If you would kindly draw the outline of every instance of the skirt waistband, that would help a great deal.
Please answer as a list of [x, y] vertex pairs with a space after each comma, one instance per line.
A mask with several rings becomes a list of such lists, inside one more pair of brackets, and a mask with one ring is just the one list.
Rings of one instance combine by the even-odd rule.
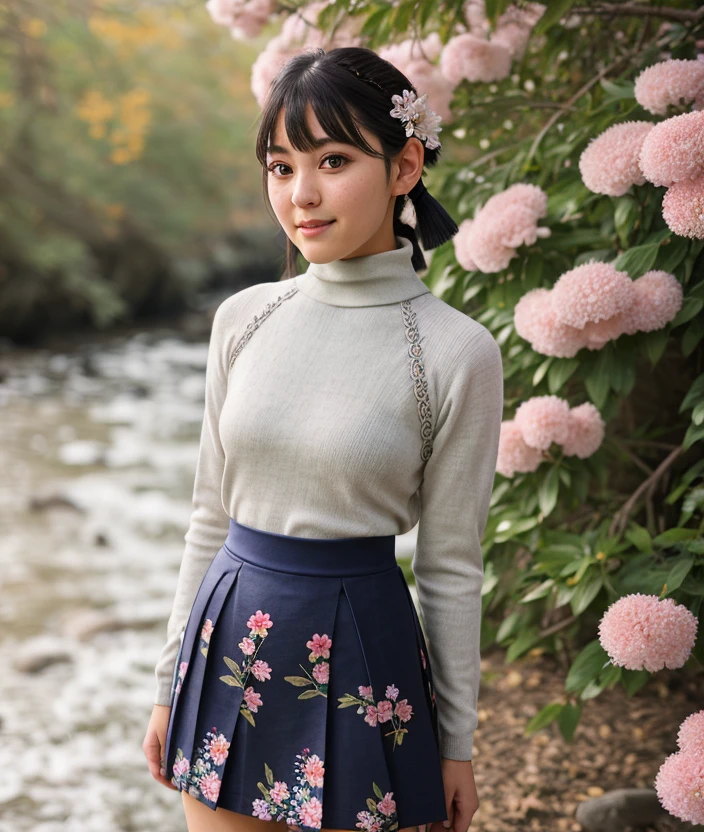
[[324, 538], [309, 538], [280, 534], [251, 527], [230, 518], [229, 531], [224, 547], [228, 554], [244, 562], [267, 569], [304, 575], [328, 577], [350, 577], [387, 571], [397, 566], [395, 551], [395, 535], [359, 537]]

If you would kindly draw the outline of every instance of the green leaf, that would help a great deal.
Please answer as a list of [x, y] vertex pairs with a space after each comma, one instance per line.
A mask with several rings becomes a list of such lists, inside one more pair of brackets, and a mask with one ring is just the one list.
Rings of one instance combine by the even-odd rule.
[[690, 555], [683, 555], [674, 562], [671, 570], [666, 580], [668, 594], [679, 588], [684, 580], [692, 569], [694, 562], [694, 558]]
[[532, 382], [534, 387], [538, 385], [543, 378], [547, 372], [550, 366], [553, 361], [553, 357], [547, 357], [539, 366], [534, 373]]
[[645, 670], [629, 670], [621, 667], [622, 672], [621, 677], [621, 681], [629, 697], [633, 695], [649, 681], [650, 677], [650, 673]]
[[525, 730], [527, 735], [537, 732], [553, 722], [559, 717], [564, 707], [562, 703], [551, 703], [541, 709], [526, 725]]
[[625, 271], [634, 279], [638, 278], [648, 271], [652, 269], [658, 254], [660, 243], [647, 243], [642, 245], [633, 247], [626, 250], [613, 261], [612, 265], [619, 271]]
[[607, 369], [607, 361], [604, 357], [605, 353], [602, 352], [596, 362], [592, 365], [585, 379], [585, 386], [589, 394], [592, 401], [599, 410], [603, 410], [605, 404], [607, 399], [610, 387], [610, 367]]
[[538, 500], [541, 513], [545, 517], [549, 516], [557, 503], [559, 491], [559, 466], [555, 465], [549, 469], [547, 474], [543, 479], [538, 490]]
[[506, 655], [506, 661], [510, 663], [518, 658], [542, 640], [539, 629], [534, 628], [528, 628], [521, 632], [518, 636], [512, 643], [508, 649]]
[[681, 528], [671, 528], [654, 538], [653, 543], [655, 547], [669, 548], [683, 541], [694, 539], [699, 536], [697, 529]]
[[550, 364], [548, 372], [548, 386], [551, 394], [556, 394], [579, 367], [581, 362], [577, 358], [567, 359], [556, 359]]
[[699, 375], [690, 387], [681, 404], [678, 412], [682, 413], [686, 410], [695, 406], [700, 401], [704, 401], [704, 373]]
[[311, 681], [307, 678], [295, 676], [285, 676], [284, 680], [296, 686], [307, 686], [311, 684]]
[[652, 546], [652, 540], [648, 530], [634, 523], [625, 533], [625, 537], [642, 552], [646, 553], [650, 553], [653, 551]]
[[564, 704], [558, 719], [558, 725], [563, 736], [568, 742], [572, 740], [581, 715], [582, 709], [581, 703], [576, 705], [569, 702]]
[[577, 583], [575, 591], [571, 599], [570, 604], [574, 615], [577, 617], [583, 613], [589, 606], [601, 589], [603, 584], [603, 577], [600, 572], [594, 571], [583, 578]]
[[669, 334], [667, 330], [664, 329], [647, 334], [648, 336], [645, 342], [645, 349], [649, 359], [653, 367], [658, 363], [664, 352], [666, 347]]
[[272, 770], [267, 763], [264, 764], [265, 770], [265, 774], [267, 782], [270, 786], [274, 784], [274, 778]]
[[383, 799], [384, 795], [383, 791], [380, 788], [376, 782], [373, 782], [372, 789], [373, 787], [373, 791], [377, 798], [381, 800]]
[[689, 321], [701, 312], [704, 305], [704, 299], [693, 297], [688, 297], [684, 299], [683, 304], [678, 313], [671, 323], [671, 327], [674, 328]]
[[297, 697], [299, 700], [306, 699], [310, 699], [322, 694], [316, 689], [312, 689], [303, 692]]
[[605, 663], [610, 662], [609, 657], [602, 647], [597, 638], [584, 647], [572, 663], [565, 680], [565, 692], [579, 692], [590, 682], [597, 678]]
[[524, 604], [534, 601], [549, 595], [552, 588], [555, 584], [554, 578], [549, 578], [536, 586], [525, 596], [519, 600], [519, 603]]
[[704, 316], [698, 316], [691, 321], [682, 338], [682, 352], [683, 356], [687, 357], [692, 354], [704, 335]]
[[634, 99], [634, 81], [622, 81], [616, 82], [605, 79], [601, 79], [600, 84], [606, 93], [609, 99]]

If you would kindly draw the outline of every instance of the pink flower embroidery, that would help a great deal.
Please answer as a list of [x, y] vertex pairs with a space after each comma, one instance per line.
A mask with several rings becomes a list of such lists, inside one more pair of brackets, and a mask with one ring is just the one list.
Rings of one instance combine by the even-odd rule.
[[316, 755], [310, 755], [304, 764], [302, 770], [308, 782], [315, 787], [322, 787], [324, 778], [324, 765], [322, 760]]
[[258, 681], [263, 681], [271, 678], [271, 669], [267, 662], [260, 660], [254, 662], [252, 669], [252, 673]]
[[312, 639], [305, 644], [311, 651], [314, 659], [321, 657], [326, 659], [330, 657], [330, 649], [332, 642], [330, 638], [325, 634], [321, 635], [317, 633], [313, 635]]
[[385, 695], [387, 699], [395, 701], [399, 693], [399, 689], [393, 685], [387, 686]]
[[225, 736], [221, 733], [209, 741], [210, 742], [208, 748], [211, 758], [215, 765], [220, 765], [225, 762], [228, 755], [228, 750], [230, 746], [230, 742], [226, 740]]
[[396, 802], [392, 798], [393, 792], [390, 792], [385, 795], [383, 799], [376, 804], [379, 811], [388, 816], [390, 816], [396, 812]]
[[251, 685], [250, 687], [246, 688], [243, 695], [246, 706], [251, 712], [258, 712], [258, 707], [262, 705], [261, 695], [255, 691]]
[[393, 792], [383, 793], [377, 784], [373, 782], [373, 790], [375, 799], [371, 798], [367, 800], [368, 811], [361, 811], [357, 813], [357, 820], [356, 827], [366, 832], [391, 832], [398, 829], [398, 820], [396, 810], [396, 803], [392, 798]]
[[291, 795], [287, 784], [283, 781], [276, 781], [270, 790], [270, 795], [272, 799], [276, 804], [280, 805]]
[[221, 780], [216, 772], [210, 772], [199, 779], [199, 786], [202, 793], [207, 799], [213, 802], [217, 801], [220, 792]]
[[401, 721], [406, 722], [411, 718], [413, 712], [411, 705], [407, 704], [407, 699], [398, 701], [394, 709], [394, 713], [398, 716]]
[[426, 659], [425, 654], [422, 648], [420, 648], [420, 654], [422, 662], [423, 669], [426, 669]]
[[365, 722], [366, 722], [373, 727], [377, 725], [377, 710], [376, 706], [372, 705], [368, 705], [366, 708]]
[[177, 758], [173, 765], [173, 773], [176, 778], [178, 778], [187, 773], [190, 767], [190, 763], [188, 759], [184, 757], [180, 757], [182, 758]]
[[238, 645], [242, 651], [246, 655], [252, 655], [254, 652], [256, 647], [255, 643], [252, 639], [248, 637], [244, 637], [242, 641]]
[[360, 696], [366, 698], [373, 698], [372, 686], [359, 686], [358, 691]]
[[299, 817], [303, 825], [317, 829], [321, 828], [322, 816], [322, 802], [317, 798], [313, 796], [310, 800], [303, 803], [299, 810]]
[[285, 676], [284, 679], [291, 684], [298, 687], [306, 687], [311, 689], [302, 692], [297, 698], [302, 699], [308, 699], [319, 695], [327, 698], [327, 691], [330, 678], [330, 663], [324, 659], [330, 659], [330, 649], [332, 645], [332, 641], [327, 635], [315, 633], [311, 639], [305, 643], [310, 650], [308, 658], [313, 665], [312, 672], [299, 663], [299, 665], [306, 676]]
[[321, 662], [321, 663], [314, 665], [312, 673], [316, 681], [321, 684], [328, 684], [329, 680], [329, 672], [330, 666], [328, 662]]
[[263, 637], [267, 635], [267, 629], [274, 625], [272, 620], [271, 622], [269, 613], [264, 613], [260, 610], [257, 610], [255, 614], [251, 615], [247, 622], [247, 625], [250, 629], [250, 635], [259, 635]]
[[201, 637], [208, 645], [210, 642], [210, 638], [214, 628], [212, 620], [208, 618], [203, 625], [201, 632]]
[[269, 813], [267, 801], [262, 799], [255, 799], [253, 802], [253, 810], [252, 814], [258, 818], [264, 820], [272, 820], [272, 815]]
[[384, 700], [380, 700], [377, 704], [378, 721], [382, 723], [386, 722], [392, 718], [393, 707], [391, 702]]

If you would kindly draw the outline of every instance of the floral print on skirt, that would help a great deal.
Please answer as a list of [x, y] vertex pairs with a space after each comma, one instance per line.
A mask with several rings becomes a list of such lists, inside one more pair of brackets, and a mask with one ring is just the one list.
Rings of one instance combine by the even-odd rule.
[[186, 625], [174, 672], [165, 757], [171, 782], [212, 809], [221, 807], [302, 830], [328, 828], [384, 832], [447, 819], [440, 761], [435, 693], [425, 639], [403, 572], [395, 559], [395, 536], [323, 539], [301, 538], [254, 529], [231, 519], [228, 537], [203, 578]]

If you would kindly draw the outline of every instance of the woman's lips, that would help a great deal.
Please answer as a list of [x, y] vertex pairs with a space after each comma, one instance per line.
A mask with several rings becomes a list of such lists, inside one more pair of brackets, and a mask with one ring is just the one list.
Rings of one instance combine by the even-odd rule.
[[309, 237], [313, 237], [318, 235], [322, 233], [334, 223], [334, 220], [322, 225], [311, 227], [306, 227], [300, 226], [299, 230], [304, 236]]

